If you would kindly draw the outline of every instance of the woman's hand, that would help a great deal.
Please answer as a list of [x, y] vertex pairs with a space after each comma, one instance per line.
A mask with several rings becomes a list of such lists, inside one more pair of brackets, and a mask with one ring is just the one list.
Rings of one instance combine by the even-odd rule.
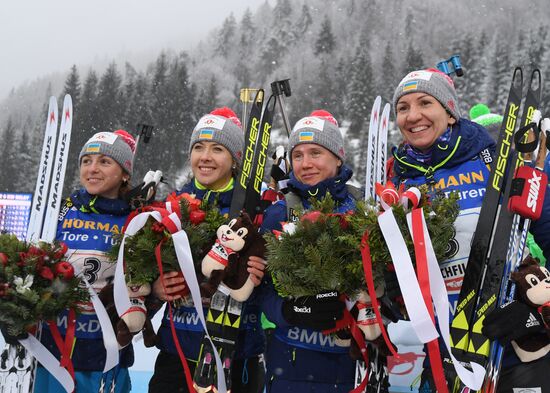
[[250, 275], [250, 278], [256, 287], [260, 284], [264, 276], [266, 264], [266, 261], [262, 258], [255, 256], [250, 256], [248, 262], [248, 266], [247, 270]]
[[182, 298], [181, 293], [187, 286], [184, 278], [180, 272], [175, 271], [171, 271], [164, 274], [163, 276], [164, 280], [162, 280], [160, 276], [153, 284], [153, 294], [159, 299], [163, 301], [170, 302]]

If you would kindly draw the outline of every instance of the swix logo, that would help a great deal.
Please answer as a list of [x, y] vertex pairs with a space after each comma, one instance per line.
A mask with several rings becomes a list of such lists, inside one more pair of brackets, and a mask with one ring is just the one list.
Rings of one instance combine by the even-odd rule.
[[210, 125], [214, 123], [214, 120], [210, 119], [208, 119], [204, 122], [208, 125]]
[[40, 176], [40, 186], [38, 191], [36, 209], [38, 211], [42, 210], [41, 209], [43, 194], [43, 189], [46, 181], [47, 163], [50, 154], [52, 143], [52, 137], [50, 136], [49, 135], [48, 140], [46, 147], [46, 153], [45, 151], [44, 161], [42, 165], [42, 172]]
[[527, 199], [527, 207], [533, 211], [531, 212], [536, 212], [537, 206], [537, 201], [539, 193], [541, 180], [543, 175], [537, 175], [537, 171], [532, 171], [533, 177], [527, 181], [530, 185], [529, 189], [529, 193]]
[[295, 306], [294, 307], [294, 311], [298, 313], [306, 313], [310, 314], [311, 312], [311, 308], [306, 306], [301, 307]]
[[318, 299], [326, 298], [331, 297], [337, 297], [338, 295], [338, 293], [334, 291], [332, 292], [317, 294], [316, 297]]
[[313, 121], [309, 119], [307, 120], [306, 121], [305, 119], [304, 124], [307, 125], [313, 124]]
[[517, 112], [520, 107], [514, 104], [510, 104], [510, 107], [508, 113], [508, 117], [506, 121], [505, 134], [504, 138], [500, 147], [499, 153], [495, 168], [495, 172], [492, 184], [493, 188], [500, 192], [501, 189], [503, 176], [506, 169], [506, 165], [509, 154], [511, 147], [511, 142], [512, 136], [514, 132], [517, 116]]

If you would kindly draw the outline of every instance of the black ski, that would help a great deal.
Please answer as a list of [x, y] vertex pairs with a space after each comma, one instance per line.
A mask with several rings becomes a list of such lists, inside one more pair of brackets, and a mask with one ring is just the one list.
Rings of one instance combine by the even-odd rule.
[[261, 202], [262, 184], [264, 177], [272, 126], [275, 106], [277, 101], [277, 96], [271, 95], [266, 104], [262, 117], [259, 136], [254, 154], [254, 159], [252, 164], [253, 174], [250, 178], [247, 186], [245, 199], [243, 207], [245, 211], [249, 214], [250, 218], [254, 222], [256, 215], [259, 214], [262, 207]]
[[257, 93], [251, 107], [245, 135], [245, 147], [243, 157], [242, 167], [237, 177], [237, 181], [233, 193], [229, 216], [232, 218], [237, 217], [245, 205], [245, 201], [247, 194], [247, 188], [250, 180], [256, 177], [254, 173], [255, 169], [254, 165], [256, 154], [259, 150], [257, 148], [260, 134], [263, 103], [264, 96], [264, 92], [261, 88]]
[[[487, 192], [482, 208], [482, 213], [490, 191], [499, 196], [500, 205], [496, 202], [494, 208], [499, 211], [492, 221], [483, 222], [481, 214], [474, 239], [454, 320], [452, 325], [451, 336], [456, 349], [455, 356], [462, 361], [474, 361], [489, 368], [491, 372], [493, 368], [492, 358], [497, 350], [481, 332], [486, 315], [497, 306], [503, 283], [508, 281], [511, 268], [506, 266], [511, 254], [509, 248], [514, 246], [514, 241], [518, 236], [517, 231], [524, 229], [517, 225], [518, 221], [514, 214], [508, 210], [507, 205], [510, 195], [513, 176], [516, 168], [524, 163], [517, 151], [512, 150], [512, 141], [519, 111], [520, 99], [516, 91], [508, 102], [497, 148], [497, 159], [493, 164]], [[530, 124], [532, 116], [540, 101], [540, 70], [534, 70], [531, 76], [528, 92], [525, 101], [520, 126]], [[489, 243], [480, 248], [480, 243], [475, 241], [481, 226], [490, 226], [490, 235], [483, 239], [488, 239]], [[454, 391], [459, 391], [463, 386], [457, 378], [453, 387]], [[472, 290], [471, 283], [477, 277], [479, 284], [476, 290]], [[479, 256], [472, 260], [474, 246]], [[515, 70], [511, 93], [514, 88], [517, 69]], [[494, 192], [499, 184], [498, 193]]]
[[[472, 324], [475, 318], [476, 307], [483, 282], [483, 275], [485, 270], [490, 247], [496, 225], [496, 221], [503, 195], [504, 178], [509, 161], [512, 143], [520, 108], [523, 84], [523, 74], [522, 69], [518, 67], [514, 71], [512, 80], [496, 147], [497, 151], [491, 165], [491, 173], [489, 177], [476, 228], [473, 238], [459, 297], [450, 329], [451, 343], [453, 354], [458, 361], [465, 362], [473, 361], [478, 362], [483, 362], [483, 357], [473, 356], [468, 350], [472, 333]], [[448, 374], [449, 391], [456, 392], [463, 386], [456, 374], [450, 357], [446, 356], [443, 361]]]
[[[503, 207], [500, 213], [494, 237], [493, 244], [497, 245], [491, 251], [491, 255], [487, 264], [487, 273], [482, 287], [473, 328], [469, 350], [484, 357], [487, 365], [486, 392], [493, 391], [496, 385], [503, 349], [497, 342], [490, 343], [488, 339], [482, 335], [481, 330], [485, 317], [496, 307], [506, 301], [506, 290], [514, 265], [513, 260], [516, 256], [512, 255], [517, 239], [522, 236], [523, 232], [528, 230], [529, 222], [508, 210], [507, 204], [510, 197], [514, 172], [519, 166], [524, 165], [524, 159], [516, 147], [511, 156], [511, 166], [506, 181], [505, 192], [503, 200]], [[533, 113], [539, 107], [541, 98], [541, 75], [539, 69], [534, 69], [531, 75], [528, 91], [525, 100], [521, 123], [522, 127], [518, 132], [525, 143], [528, 136], [524, 133], [530, 129]], [[498, 244], [508, 244], [508, 247], [499, 247]], [[538, 144], [538, 137], [533, 147]], [[546, 148], [544, 145], [539, 148]]]
[[497, 155], [491, 165], [491, 172], [475, 232], [472, 241], [466, 269], [453, 321], [451, 327], [451, 345], [456, 350], [455, 354], [460, 360], [460, 355], [468, 351], [471, 330], [470, 324], [474, 319], [475, 308], [482, 282], [495, 222], [500, 203], [503, 190], [505, 176], [511, 150], [512, 141], [521, 102], [523, 79], [521, 68], [515, 68], [504, 116], [497, 143]]

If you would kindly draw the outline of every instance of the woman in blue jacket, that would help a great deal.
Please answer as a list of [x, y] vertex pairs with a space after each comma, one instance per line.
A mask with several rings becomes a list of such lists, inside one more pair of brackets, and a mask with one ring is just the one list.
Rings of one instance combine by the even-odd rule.
[[[267, 349], [266, 358], [267, 373], [266, 384], [267, 392], [314, 392], [318, 393], [331, 392], [348, 392], [353, 388], [355, 365], [349, 355], [349, 340], [343, 343], [323, 334], [322, 330], [334, 327], [335, 321], [341, 317], [344, 307], [343, 302], [339, 301], [335, 292], [316, 296], [293, 299], [279, 297], [271, 282], [267, 279], [263, 291], [262, 308], [268, 319], [276, 325], [275, 331]], [[294, 219], [293, 208], [309, 208], [311, 198], [323, 198], [328, 192], [336, 202], [336, 212], [345, 212], [354, 208], [356, 196], [352, 195], [350, 186], [345, 185], [352, 176], [352, 170], [344, 164], [345, 156], [343, 139], [336, 121], [331, 114], [325, 111], [313, 111], [311, 115], [298, 121], [290, 134], [288, 148], [292, 169], [288, 185], [290, 191], [285, 201], [280, 201], [269, 207], [264, 214], [263, 230], [280, 229], [280, 223]]]
[[[177, 194], [188, 193], [217, 206], [223, 214], [228, 214], [233, 194], [236, 172], [242, 160], [244, 144], [244, 135], [239, 121], [234, 112], [226, 108], [217, 109], [201, 118], [193, 131], [189, 145], [190, 161], [193, 177]], [[259, 307], [254, 292], [244, 306], [236, 357], [232, 365], [232, 392], [257, 393], [263, 389], [263, 366], [260, 361], [260, 356], [264, 351], [264, 335], [261, 327]], [[160, 340], [159, 349], [161, 350], [156, 361], [154, 374], [149, 384], [149, 392], [188, 392], [183, 366], [178, 356], [170, 328], [169, 316], [167, 310], [158, 333]], [[199, 358], [202, 339], [204, 334], [196, 309], [192, 306], [182, 306], [174, 312], [174, 321], [180, 346], [183, 350], [192, 374]], [[181, 298], [176, 294], [186, 287], [185, 281], [176, 271], [164, 274], [164, 286], [159, 278], [153, 285], [153, 294], [162, 301], [172, 301]], [[265, 261], [256, 257], [250, 257], [248, 270], [255, 284], [259, 285], [263, 276]]]
[[[61, 209], [56, 238], [68, 246], [67, 259], [73, 266], [90, 284], [95, 291], [99, 293], [103, 287], [112, 282], [116, 266], [108, 260], [106, 253], [114, 243], [113, 235], [120, 234], [131, 208], [123, 198], [125, 193], [129, 188], [129, 180], [131, 176], [135, 142], [132, 136], [123, 130], [113, 132], [101, 132], [94, 135], [82, 148], [79, 156], [80, 180], [82, 188], [71, 195]], [[106, 374], [102, 373], [105, 363], [106, 353], [103, 342], [103, 336], [97, 316], [91, 303], [81, 305], [81, 312], [76, 321], [75, 339], [73, 344], [71, 357], [75, 372], [75, 391], [86, 393], [97, 393], [102, 385], [121, 393], [129, 392], [131, 387], [128, 369], [134, 362], [132, 345], [128, 346], [120, 351], [120, 364]], [[64, 391], [61, 385], [43, 367], [38, 367], [35, 385], [35, 393], [51, 393]], [[59, 352], [48, 327], [44, 323], [41, 341], [55, 355], [59, 358]], [[57, 323], [60, 333], [64, 336], [67, 326], [67, 314], [58, 317]]]
[[[458, 105], [457, 95], [451, 78], [435, 69], [412, 71], [400, 82], [395, 91], [393, 100], [397, 124], [404, 138], [404, 143], [393, 151], [394, 160], [395, 184], [404, 183], [408, 186], [426, 184], [446, 194], [454, 191], [459, 193], [459, 202], [460, 212], [455, 223], [456, 234], [450, 244], [446, 260], [439, 263], [447, 289], [452, 314], [456, 307], [470, 251], [471, 241], [475, 230], [489, 177], [489, 166], [495, 154], [495, 143], [485, 128], [462, 117]], [[548, 381], [544, 381], [545, 373], [522, 373], [508, 379], [504, 370], [499, 387], [499, 392], [512, 392], [513, 388], [540, 388], [542, 392], [549, 388]], [[536, 240], [546, 252], [550, 251], [547, 224], [549, 214], [544, 214], [540, 221], [534, 222], [531, 228]], [[426, 392], [435, 391], [430, 369], [423, 372], [420, 390]], [[543, 359], [537, 364], [531, 365], [533, 370], [549, 369], [548, 359]], [[545, 207], [549, 207], [550, 198], [545, 198]], [[427, 359], [425, 366], [430, 367]], [[513, 365], [508, 363], [504, 367]]]

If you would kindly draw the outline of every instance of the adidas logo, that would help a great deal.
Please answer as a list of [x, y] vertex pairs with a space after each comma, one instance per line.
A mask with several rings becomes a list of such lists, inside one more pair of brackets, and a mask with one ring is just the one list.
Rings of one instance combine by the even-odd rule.
[[529, 317], [526, 323], [526, 328], [528, 328], [536, 326], [540, 326], [540, 323], [535, 316], [531, 313], [530, 313]]

